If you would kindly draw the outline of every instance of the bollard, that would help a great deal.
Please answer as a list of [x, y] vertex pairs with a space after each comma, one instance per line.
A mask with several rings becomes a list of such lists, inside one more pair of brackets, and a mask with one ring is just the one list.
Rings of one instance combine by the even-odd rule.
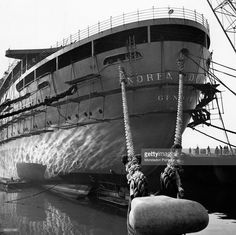
[[178, 199], [165, 196], [151, 196], [147, 197], [138, 197], [133, 199], [131, 203], [131, 210], [129, 214], [129, 223], [130, 225], [137, 235], [172, 235], [190, 233], [197, 232], [203, 230], [207, 226], [209, 221], [209, 217], [206, 209], [199, 203], [194, 201], [183, 199]]

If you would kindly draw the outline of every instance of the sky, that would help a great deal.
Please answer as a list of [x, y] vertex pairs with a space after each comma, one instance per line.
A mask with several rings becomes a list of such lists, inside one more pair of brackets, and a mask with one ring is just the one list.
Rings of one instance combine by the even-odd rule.
[[[7, 69], [11, 60], [5, 56], [6, 49], [46, 48], [53, 45], [72, 34], [76, 33], [80, 29], [84, 29], [90, 25], [94, 25], [99, 21], [103, 21], [107, 19], [111, 16], [115, 16], [134, 11], [151, 8], [152, 6], [159, 7], [174, 7], [191, 9], [203, 14], [208, 20], [210, 27], [210, 32], [211, 42], [210, 51], [213, 51], [213, 60], [228, 66], [236, 68], [235, 64], [236, 56], [217, 21], [206, 0], [121, 0], [117, 1], [105, 0], [66, 0], [0, 0], [0, 29], [1, 33], [0, 42], [0, 78]], [[235, 106], [236, 97], [226, 90], [223, 86], [218, 87], [222, 92], [224, 108], [223, 118], [226, 129], [236, 131], [236, 113]], [[187, 128], [183, 135], [183, 147], [196, 147], [205, 148], [209, 146], [213, 148], [221, 143]], [[226, 141], [224, 133], [211, 127], [199, 126], [198, 129], [217, 138]], [[236, 78], [232, 78], [221, 74], [216, 74], [222, 81], [234, 90], [236, 90]], [[229, 134], [230, 143], [236, 145], [236, 135]], [[221, 126], [220, 120], [212, 120], [213, 125]]]

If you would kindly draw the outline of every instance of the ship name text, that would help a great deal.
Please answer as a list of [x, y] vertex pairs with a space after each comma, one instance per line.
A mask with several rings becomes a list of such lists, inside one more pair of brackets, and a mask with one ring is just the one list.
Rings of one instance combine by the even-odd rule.
[[[158, 73], [153, 73], [141, 74], [133, 76], [127, 76], [127, 81], [128, 85], [132, 86], [133, 85], [138, 85], [151, 83], [166, 82], [174, 82], [178, 83], [178, 72], [156, 72]], [[186, 73], [184, 77], [184, 82], [189, 83], [201, 83], [205, 78], [204, 74], [192, 73]]]

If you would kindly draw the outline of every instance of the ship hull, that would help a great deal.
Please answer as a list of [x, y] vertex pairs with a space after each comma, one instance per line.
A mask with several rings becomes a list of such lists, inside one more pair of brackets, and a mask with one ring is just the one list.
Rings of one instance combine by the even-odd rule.
[[[121, 162], [121, 157], [126, 154], [126, 148], [124, 134], [124, 126], [122, 117], [118, 120], [104, 122], [71, 128], [66, 130], [63, 129], [37, 135], [14, 140], [8, 143], [5, 143], [1, 153], [2, 160], [5, 160], [5, 168], [8, 169], [8, 177], [17, 177], [14, 162], [33, 162], [47, 166], [46, 177], [52, 177], [59, 173], [74, 172], [108, 173], [111, 171], [119, 173], [124, 173], [124, 167]], [[131, 126], [134, 139], [135, 153], [141, 153], [141, 148], [151, 148], [156, 147], [171, 146], [173, 141], [175, 122], [175, 112], [173, 115], [167, 114], [151, 114], [143, 116], [131, 118]], [[165, 126], [172, 126], [171, 131], [167, 132]]]
[[[121, 161], [121, 156], [126, 154], [126, 150], [121, 93], [118, 72], [118, 66], [122, 66], [126, 74], [127, 82], [127, 93], [131, 130], [133, 137], [135, 153], [141, 153], [142, 148], [169, 148], [173, 145], [176, 119], [178, 92], [179, 68], [177, 62], [182, 51], [188, 52], [198, 58], [196, 63], [186, 57], [184, 63], [184, 109], [183, 132], [190, 118], [189, 112], [196, 107], [200, 93], [193, 85], [204, 83], [206, 62], [209, 56], [207, 41], [209, 32], [200, 24], [190, 20], [182, 19], [153, 19], [120, 26], [115, 29], [106, 31], [80, 42], [68, 46], [53, 54], [37, 64], [19, 78], [13, 76], [14, 81], [1, 97], [2, 111], [0, 139], [1, 173], [4, 177], [18, 177], [15, 163], [34, 163], [48, 166], [44, 177], [49, 178], [59, 175], [80, 175], [89, 179], [91, 174], [115, 177], [126, 174]], [[164, 39], [158, 37], [159, 31], [166, 27], [171, 27], [176, 25], [183, 30], [183, 35], [167, 33]], [[147, 166], [143, 167], [145, 174], [149, 177], [157, 166]], [[127, 47], [127, 40], [136, 33], [136, 43], [130, 43]], [[124, 35], [119, 39], [123, 44], [116, 42], [112, 44], [111, 36], [117, 41], [116, 35]], [[4, 102], [10, 96], [10, 102], [5, 110]], [[79, 48], [83, 48], [81, 57], [76, 54]], [[197, 34], [199, 38], [189, 37], [189, 28], [192, 35]], [[92, 52], [86, 58], [87, 49]], [[5, 115], [6, 110], [13, 110], [9, 114]], [[71, 61], [75, 56], [77, 61]]]

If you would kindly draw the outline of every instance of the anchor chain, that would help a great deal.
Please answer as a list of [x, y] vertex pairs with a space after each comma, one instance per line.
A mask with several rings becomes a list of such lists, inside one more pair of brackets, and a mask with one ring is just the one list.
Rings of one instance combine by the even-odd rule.
[[179, 159], [181, 155], [182, 145], [182, 141], [183, 119], [183, 82], [184, 72], [183, 74], [184, 66], [184, 55], [181, 51], [177, 60], [177, 64], [179, 71], [179, 78], [178, 101], [177, 110], [176, 125], [174, 141], [174, 144], [169, 154], [169, 159], [166, 167], [161, 175], [160, 179], [161, 185], [161, 193], [168, 196], [182, 198], [184, 195], [184, 191], [182, 187], [181, 181], [179, 173], [181, 170], [181, 168], [179, 164]]
[[127, 152], [127, 156], [123, 156], [122, 161], [125, 166], [125, 167], [127, 174], [127, 180], [129, 185], [130, 191], [130, 198], [131, 200], [136, 197], [148, 196], [147, 187], [147, 181], [145, 176], [141, 170], [141, 156], [139, 155], [135, 155], [134, 152], [134, 147], [131, 129], [129, 119], [129, 114], [127, 101], [126, 90], [126, 78], [124, 70], [120, 65], [119, 67], [119, 73], [121, 89], [122, 98], [122, 102], [124, 121], [125, 135]]

